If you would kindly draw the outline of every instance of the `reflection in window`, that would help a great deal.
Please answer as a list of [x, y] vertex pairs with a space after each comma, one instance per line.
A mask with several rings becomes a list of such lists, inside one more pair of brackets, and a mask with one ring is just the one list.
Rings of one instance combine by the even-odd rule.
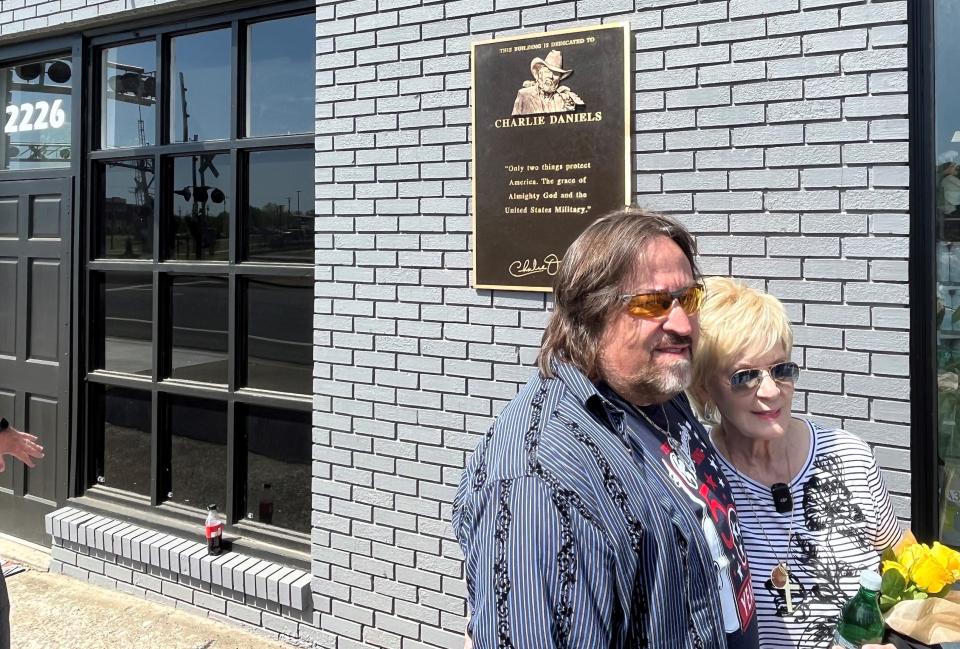
[[229, 28], [181, 36], [172, 39], [170, 49], [170, 142], [180, 142], [225, 139], [230, 136], [231, 60], [231, 33]]
[[297, 412], [250, 407], [245, 418], [247, 442], [247, 474], [246, 505], [247, 519], [305, 533], [310, 533], [311, 517], [311, 416], [309, 412]]
[[102, 189], [98, 217], [100, 224], [99, 256], [108, 258], [151, 259], [153, 254], [154, 182], [153, 158], [137, 158], [120, 161], [105, 163], [103, 167]]
[[173, 158], [172, 197], [168, 203], [173, 214], [169, 222], [168, 238], [169, 254], [171, 258], [179, 260], [202, 260], [227, 261], [229, 257], [229, 210], [227, 193], [230, 187], [231, 167], [229, 154], [203, 154]]
[[151, 396], [149, 392], [105, 385], [101, 390], [100, 412], [102, 420], [100, 429], [103, 435], [103, 455], [100, 475], [98, 481], [110, 487], [148, 496], [150, 492], [151, 462]]
[[957, 85], [956, 62], [960, 57], [960, 43], [955, 36], [960, 26], [960, 4], [952, 0], [936, 0], [935, 5], [935, 107], [936, 169], [937, 297], [938, 425], [939, 433], [940, 539], [943, 543], [960, 549], [960, 143], [960, 92]]
[[257, 23], [250, 26], [248, 34], [248, 136], [260, 136], [314, 132], [315, 81], [314, 76], [315, 27], [313, 14]]
[[274, 278], [267, 280], [248, 280], [246, 286], [247, 352], [246, 387], [293, 393], [307, 394], [311, 393], [312, 369], [312, 309], [313, 289], [312, 282], [307, 279]]
[[150, 41], [103, 49], [101, 63], [101, 143], [103, 148], [146, 146], [152, 144], [155, 138], [157, 89], [156, 74], [156, 46], [154, 41]]
[[152, 303], [153, 287], [151, 274], [146, 273], [111, 272], [101, 275], [101, 302], [100, 323], [103, 334], [98, 366], [103, 369], [134, 374], [151, 375], [153, 366], [152, 341]]
[[25, 63], [0, 69], [0, 97], [4, 97], [3, 132], [3, 143], [0, 147], [0, 170], [45, 169], [70, 166], [71, 162], [71, 114], [72, 110], [71, 91], [72, 65], [70, 57], [58, 57]]
[[209, 504], [216, 504], [220, 511], [224, 511], [226, 504], [226, 446], [227, 430], [226, 403], [207, 400], [183, 397], [169, 397], [168, 417], [170, 436], [170, 492], [167, 498], [174, 502], [198, 508], [204, 508]]
[[315, 214], [313, 200], [313, 149], [286, 149], [256, 152], [249, 154], [249, 174], [246, 213], [244, 217], [244, 228], [246, 259], [252, 261], [312, 263], [314, 259], [314, 224]]
[[227, 279], [198, 276], [176, 276], [171, 279], [171, 299], [170, 304], [172, 353], [171, 358], [171, 378], [222, 384], [227, 384]]

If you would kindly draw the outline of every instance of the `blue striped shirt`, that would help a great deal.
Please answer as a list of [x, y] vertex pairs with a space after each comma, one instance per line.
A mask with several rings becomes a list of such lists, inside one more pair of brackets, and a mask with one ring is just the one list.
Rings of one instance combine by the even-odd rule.
[[593, 383], [573, 366], [557, 363], [551, 380], [536, 374], [502, 412], [468, 461], [454, 504], [453, 526], [464, 553], [471, 619], [468, 630], [477, 649], [553, 647], [564, 648], [634, 647], [727, 649], [717, 586], [717, 575], [706, 539], [684, 496], [660, 477], [657, 460], [646, 451], [632, 449], [625, 430], [623, 412], [599, 393]]

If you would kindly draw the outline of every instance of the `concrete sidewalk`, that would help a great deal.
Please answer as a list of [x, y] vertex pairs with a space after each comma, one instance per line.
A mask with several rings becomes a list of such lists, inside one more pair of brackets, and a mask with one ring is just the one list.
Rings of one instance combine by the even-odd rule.
[[47, 553], [0, 537], [0, 557], [22, 563], [28, 570], [7, 579], [11, 602], [12, 647], [16, 649], [105, 649], [109, 648], [132, 649], [289, 649], [289, 645], [258, 636], [243, 629], [117, 591], [110, 590], [75, 580], [67, 576], [46, 572], [50, 557]]

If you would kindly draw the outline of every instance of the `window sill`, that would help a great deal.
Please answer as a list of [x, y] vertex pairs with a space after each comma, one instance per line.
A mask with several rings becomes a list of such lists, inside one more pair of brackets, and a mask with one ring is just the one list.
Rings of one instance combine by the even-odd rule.
[[45, 516], [46, 531], [53, 539], [53, 544], [86, 554], [96, 553], [146, 572], [158, 571], [160, 575], [188, 586], [209, 590], [218, 589], [228, 596], [233, 594], [290, 609], [302, 613], [312, 610], [311, 576], [309, 572], [234, 551], [226, 552], [218, 556], [209, 556], [205, 544], [82, 509], [64, 507]]

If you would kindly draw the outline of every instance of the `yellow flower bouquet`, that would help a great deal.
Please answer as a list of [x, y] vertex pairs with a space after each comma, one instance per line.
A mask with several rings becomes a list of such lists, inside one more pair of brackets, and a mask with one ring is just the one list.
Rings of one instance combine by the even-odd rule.
[[953, 591], [954, 584], [960, 581], [960, 553], [935, 541], [932, 546], [919, 543], [910, 543], [901, 548], [898, 554], [889, 549], [884, 555], [882, 563], [882, 582], [879, 603], [889, 626], [900, 633], [926, 644], [960, 641], [960, 591]]

